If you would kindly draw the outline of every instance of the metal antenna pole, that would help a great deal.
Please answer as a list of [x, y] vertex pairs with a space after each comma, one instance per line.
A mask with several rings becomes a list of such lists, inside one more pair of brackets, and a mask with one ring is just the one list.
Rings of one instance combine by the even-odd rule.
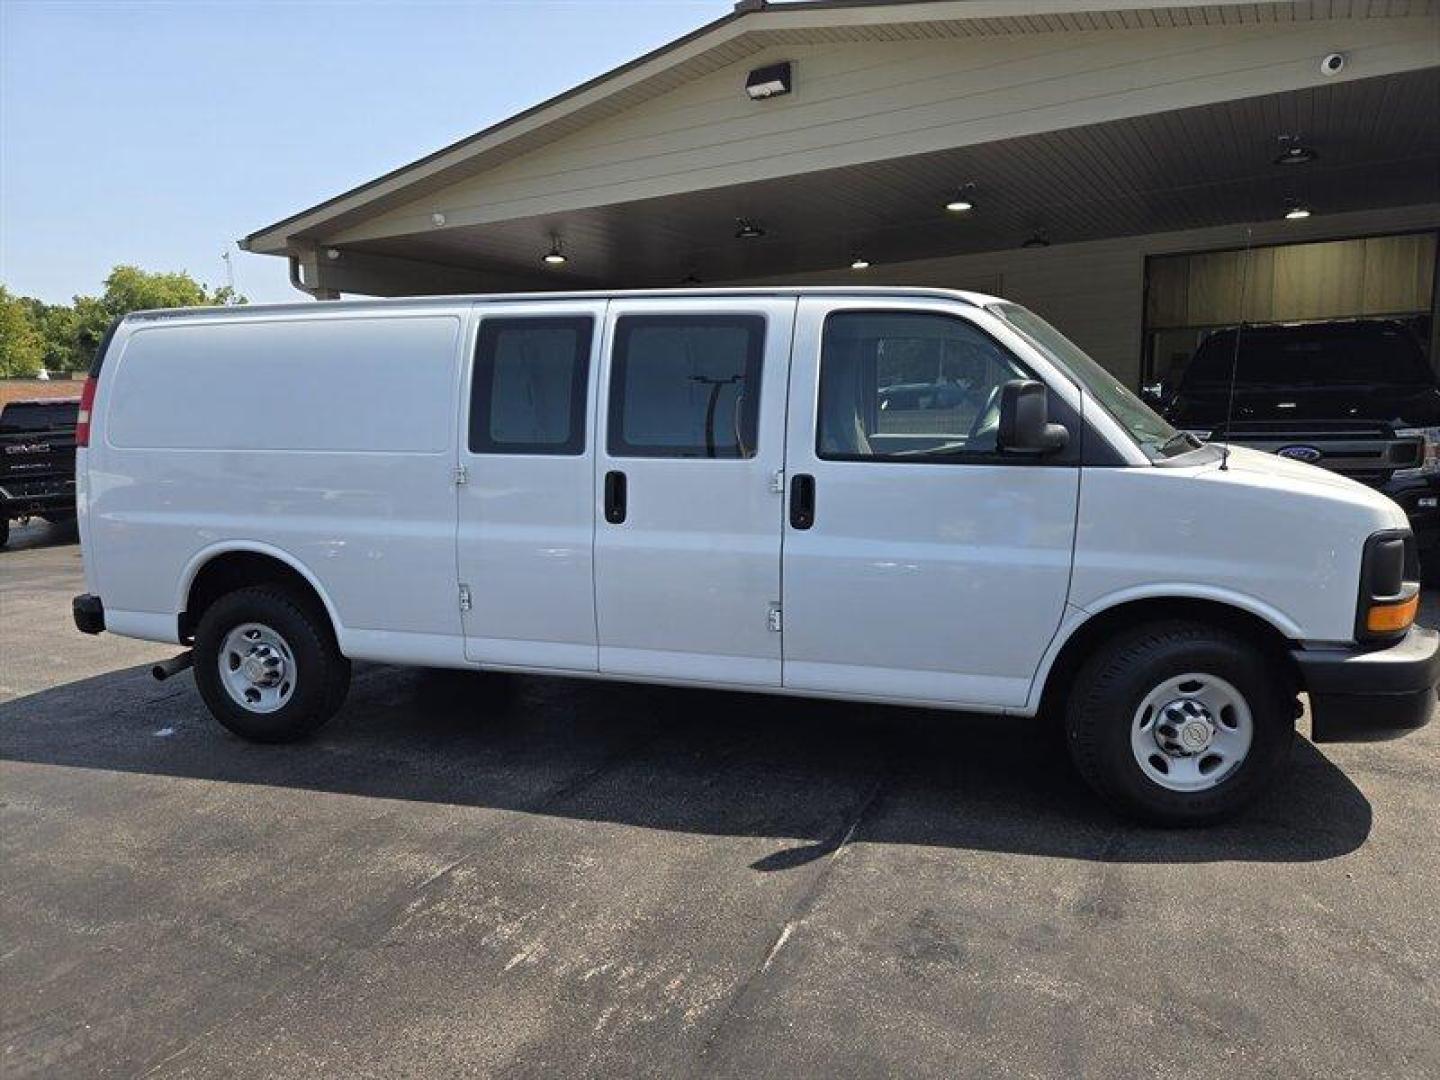
[[1236, 326], [1235, 337], [1228, 391], [1225, 424], [1225, 441], [1222, 445], [1222, 458], [1219, 469], [1228, 470], [1233, 413], [1241, 335], [1245, 321], [1245, 301], [1252, 254], [1253, 227], [1246, 225], [1246, 240], [1242, 261], [1240, 288], [1240, 319]]

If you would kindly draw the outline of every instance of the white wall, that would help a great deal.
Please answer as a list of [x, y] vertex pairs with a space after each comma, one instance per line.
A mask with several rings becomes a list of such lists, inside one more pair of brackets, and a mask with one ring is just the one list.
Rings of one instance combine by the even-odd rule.
[[[844, 268], [748, 281], [744, 284], [872, 284], [921, 285], [974, 290], [998, 294], [1034, 309], [1132, 386], [1139, 384], [1142, 349], [1145, 258], [1150, 255], [1239, 247], [1246, 243], [1245, 225], [1234, 225], [1208, 229], [1132, 236], [1039, 249], [1019, 249], [875, 266], [861, 274]], [[1275, 221], [1252, 225], [1252, 243], [1260, 244], [1339, 238], [1440, 227], [1440, 203], [1312, 218], [1302, 222]]]

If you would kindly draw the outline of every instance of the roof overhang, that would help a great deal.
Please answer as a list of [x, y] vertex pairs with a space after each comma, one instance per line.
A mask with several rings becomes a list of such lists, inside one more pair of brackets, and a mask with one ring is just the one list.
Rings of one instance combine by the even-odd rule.
[[[1037, 34], [1298, 21], [1327, 17], [1337, 5], [1304, 3], [1216, 3], [1197, 0], [1170, 0], [1127, 6], [1088, 0], [933, 0], [922, 2], [885, 2], [881, 0], [820, 0], [772, 5], [746, 0], [735, 11], [667, 45], [520, 114], [334, 198], [260, 230], [241, 241], [242, 248], [261, 253], [288, 255], [522, 156], [676, 88], [769, 49], [833, 43]], [[1434, 0], [1396, 0], [1386, 7], [1386, 14], [1434, 13]]]

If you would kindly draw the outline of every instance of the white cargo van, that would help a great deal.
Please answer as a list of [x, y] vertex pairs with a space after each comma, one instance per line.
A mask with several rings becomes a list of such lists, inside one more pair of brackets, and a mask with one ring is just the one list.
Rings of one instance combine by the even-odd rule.
[[1081, 773], [1119, 808], [1155, 821], [1193, 824], [1236, 809], [1265, 785], [1293, 736], [1298, 692], [1309, 691], [1316, 739], [1372, 738], [1425, 724], [1439, 676], [1436, 633], [1412, 625], [1419, 597], [1415, 550], [1402, 509], [1372, 490], [1330, 472], [1256, 452], [1201, 444], [1169, 426], [1074, 345], [1028, 310], [992, 297], [940, 290], [820, 288], [452, 298], [140, 313], [119, 322], [99, 352], [84, 397], [77, 469], [87, 592], [74, 603], [79, 628], [194, 646], [161, 673], [193, 663], [200, 694], [222, 724], [249, 739], [282, 741], [310, 734], [341, 706], [352, 659], [646, 681], [1062, 718]]

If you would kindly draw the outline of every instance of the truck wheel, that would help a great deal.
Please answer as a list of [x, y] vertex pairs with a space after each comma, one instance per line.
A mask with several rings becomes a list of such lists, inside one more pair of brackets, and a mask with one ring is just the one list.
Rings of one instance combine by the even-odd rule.
[[333, 716], [345, 699], [350, 679], [350, 663], [339, 651], [327, 620], [287, 590], [276, 586], [247, 587], [222, 596], [207, 609], [195, 633], [194, 668], [196, 683], [209, 710], [220, 723], [244, 739], [273, 743], [295, 741], [311, 735]]
[[1123, 635], [1099, 649], [1082, 667], [1072, 688], [1066, 711], [1066, 726], [1072, 757], [1085, 780], [1119, 811], [1149, 823], [1168, 826], [1205, 825], [1236, 813], [1259, 793], [1284, 758], [1294, 738], [1295, 689], [1254, 644], [1229, 632], [1199, 623], [1176, 621], [1148, 624]]

